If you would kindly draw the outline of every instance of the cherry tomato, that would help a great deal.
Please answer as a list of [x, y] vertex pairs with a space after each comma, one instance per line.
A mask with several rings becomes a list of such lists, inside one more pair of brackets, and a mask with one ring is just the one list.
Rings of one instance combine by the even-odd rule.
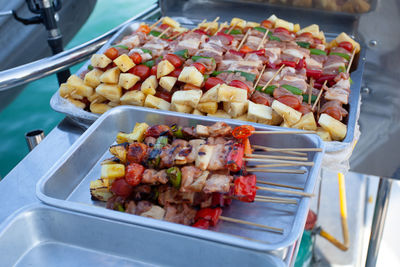
[[164, 59], [168, 60], [172, 65], [174, 65], [175, 68], [179, 68], [183, 63], [183, 62], [177, 55], [173, 54], [168, 54], [164, 56]]
[[196, 62], [192, 64], [195, 68], [196, 67], [197, 70], [203, 74], [206, 72], [206, 68], [203, 64]]
[[147, 25], [140, 25], [136, 32], [142, 32], [146, 34], [150, 33], [150, 31], [151, 31], [149, 26]]
[[151, 66], [150, 75], [157, 75], [157, 65], [154, 65], [152, 68]]
[[216, 77], [211, 77], [207, 79], [204, 86], [205, 90], [208, 90], [219, 84], [223, 84], [225, 82], [221, 79]]
[[171, 103], [172, 95], [168, 91], [164, 90], [160, 90], [156, 92], [155, 96], [160, 98], [170, 103]]
[[256, 130], [255, 129], [253, 126], [249, 125], [241, 125], [243, 126], [239, 126], [235, 127], [233, 131], [232, 132], [232, 136], [238, 139], [242, 139], [247, 138], [250, 136], [251, 136], [252, 132]]
[[338, 45], [338, 46], [347, 50], [347, 51], [352, 52], [353, 50], [353, 44], [349, 42], [345, 41], [341, 42]]
[[322, 70], [318, 70], [306, 69], [306, 73], [307, 77], [310, 77], [314, 79], [315, 80], [319, 79], [320, 78], [322, 74]]
[[231, 43], [234, 39], [234, 37], [232, 35], [228, 34], [227, 34], [223, 32], [224, 30], [219, 32], [218, 31], [217, 36], [223, 36], [228, 39], [229, 43], [230, 45]]
[[308, 112], [312, 112], [312, 110], [310, 106], [311, 105], [306, 104], [302, 104], [297, 110], [303, 114], [304, 115], [310, 113]]
[[325, 112], [323, 113], [325, 113], [339, 121], [342, 119], [342, 115], [340, 111], [337, 107], [331, 106], [333, 107], [330, 107], [326, 108]]
[[142, 62], [142, 58], [140, 54], [136, 52], [133, 53], [129, 56], [136, 65], [141, 63]]
[[117, 49], [113, 47], [111, 47], [107, 49], [104, 53], [108, 58], [112, 60], [116, 59], [119, 55], [119, 53]]
[[142, 81], [146, 79], [146, 78], [150, 76], [150, 68], [144, 65], [137, 65], [128, 71], [128, 72], [135, 75], [140, 77]]
[[183, 88], [183, 90], [201, 90], [201, 88], [197, 86], [187, 83], [186, 83]]
[[112, 192], [118, 196], [127, 197], [132, 193], [133, 189], [133, 187], [129, 184], [128, 184], [124, 178], [115, 179], [111, 186], [111, 192]]
[[229, 53], [243, 57], [245, 56], [245, 53], [231, 49], [230, 48]]
[[182, 68], [177, 68], [168, 75], [171, 76], [178, 78], [181, 72], [182, 72]]
[[158, 27], [163, 30], [164, 30], [170, 27], [168, 24], [163, 24], [165, 23], [162, 24], [159, 26]]
[[276, 100], [288, 106], [293, 108], [294, 109], [298, 109], [301, 105], [301, 104], [298, 98], [294, 96], [288, 95], [285, 95], [281, 96]]
[[250, 93], [250, 89], [244, 82], [237, 80], [232, 80], [229, 84], [229, 85], [234, 87], [243, 89], [247, 91], [249, 93]]
[[301, 37], [313, 38], [313, 37], [312, 33], [309, 32], [305, 32], [301, 34], [298, 36]]
[[273, 27], [273, 23], [271, 21], [267, 20], [263, 20], [261, 23], [261, 27], [262, 26], [266, 28], [271, 29]]
[[126, 166], [125, 174], [125, 178], [126, 182], [132, 186], [135, 186], [140, 184], [142, 177], [143, 173], [145, 169], [141, 164], [133, 163], [130, 164]]
[[244, 53], [248, 53], [253, 51], [253, 49], [252, 49], [246, 45], [244, 45], [240, 50], [240, 52]]
[[279, 27], [275, 29], [274, 32], [275, 33], [280, 33], [278, 32], [283, 33], [290, 34], [290, 31], [285, 28], [281, 27]]

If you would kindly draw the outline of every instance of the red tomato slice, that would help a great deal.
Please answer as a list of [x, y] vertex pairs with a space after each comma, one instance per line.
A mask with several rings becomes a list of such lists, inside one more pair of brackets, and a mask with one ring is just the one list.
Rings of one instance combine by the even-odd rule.
[[279, 32], [283, 33], [290, 34], [290, 31], [285, 28], [281, 27], [279, 27], [275, 29], [274, 32], [275, 33], [279, 33]]
[[144, 65], [137, 65], [128, 71], [128, 72], [135, 75], [140, 77], [142, 81], [146, 79], [146, 78], [150, 76], [150, 68]]
[[193, 66], [203, 74], [206, 72], [206, 68], [203, 64], [196, 62], [192, 64]]
[[187, 83], [186, 83], [183, 88], [183, 90], [201, 90], [201, 88], [197, 86]]
[[133, 187], [129, 184], [128, 184], [124, 178], [119, 178], [114, 181], [111, 186], [111, 192], [112, 192], [118, 196], [127, 197], [132, 193], [133, 189]]
[[207, 79], [204, 86], [205, 90], [208, 90], [212, 88], [218, 84], [222, 84], [225, 82], [221, 79], [216, 77], [211, 77]]
[[312, 112], [311, 106], [307, 104], [302, 104], [297, 110], [303, 114], [304, 115], [310, 113], [308, 112]]
[[111, 47], [107, 49], [104, 53], [108, 58], [112, 60], [116, 59], [119, 55], [119, 53], [117, 49], [113, 47]]
[[331, 106], [333, 107], [330, 107], [326, 108], [325, 112], [323, 112], [334, 118], [337, 120], [341, 121], [342, 117], [342, 115], [340, 111], [337, 107]]
[[288, 106], [293, 108], [294, 109], [298, 109], [301, 105], [301, 104], [298, 98], [294, 96], [288, 95], [282, 95], [284, 96], [280, 96], [277, 100], [282, 103]]
[[352, 52], [353, 50], [353, 44], [349, 42], [345, 41], [341, 42], [338, 45], [338, 46], [347, 50], [347, 51]]
[[172, 65], [174, 65], [175, 68], [179, 68], [183, 63], [183, 62], [177, 55], [173, 54], [168, 54], [164, 56], [165, 59], [169, 61]]
[[125, 179], [128, 184], [132, 186], [134, 186], [139, 185], [142, 179], [142, 176], [145, 169], [141, 164], [133, 163], [132, 163], [127, 166], [126, 165], [125, 175]]
[[157, 65], [154, 65], [150, 70], [150, 75], [157, 75]]
[[244, 82], [237, 80], [233, 80], [228, 84], [231, 86], [243, 89], [247, 91], [249, 93], [250, 93], [250, 89]]
[[136, 52], [133, 53], [129, 56], [136, 65], [141, 63], [142, 62], [142, 58], [140, 54]]
[[255, 129], [253, 126], [249, 125], [243, 125], [241, 126], [235, 127], [233, 131], [232, 132], [232, 136], [238, 139], [242, 139], [247, 138], [252, 135], [252, 132], [256, 130]]
[[263, 20], [261, 23], [261, 27], [262, 26], [266, 28], [271, 29], [273, 27], [273, 23], [271, 21], [267, 20]]
[[177, 68], [168, 75], [171, 76], [178, 78], [181, 72], [182, 72], [182, 68]]
[[171, 103], [172, 97], [171, 93], [168, 93], [170, 92], [163, 90], [161, 90], [156, 92], [155, 96], [160, 98], [170, 103]]
[[313, 37], [312, 33], [309, 32], [305, 32], [301, 34], [298, 36], [301, 37], [313, 38]]

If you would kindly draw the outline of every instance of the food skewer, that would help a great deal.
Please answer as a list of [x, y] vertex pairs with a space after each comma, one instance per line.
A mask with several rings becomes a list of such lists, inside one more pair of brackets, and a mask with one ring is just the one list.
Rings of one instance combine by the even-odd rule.
[[169, 27], [167, 28], [162, 32], [161, 32], [159, 36], [155, 37], [158, 39], [162, 37], [170, 28]]
[[273, 163], [291, 164], [293, 165], [291, 166], [312, 166], [315, 164], [312, 162], [292, 161], [279, 160], [275, 159], [271, 159], [255, 158], [244, 158], [243, 160], [252, 162], [256, 162]]
[[272, 227], [256, 223], [246, 221], [238, 219], [222, 216], [218, 217], [222, 220], [232, 222], [249, 225], [258, 227], [273, 231], [283, 234], [283, 229], [281, 228]]
[[354, 48], [352, 52], [352, 54], [349, 62], [347, 68], [346, 73], [350, 73], [349, 72], [351, 68], [351, 66], [355, 56], [355, 53], [356, 49]]
[[217, 35], [224, 27], [228, 26], [227, 22], [226, 21], [223, 23], [221, 23], [218, 29], [214, 35]]
[[308, 197], [312, 197], [315, 195], [310, 193], [295, 191], [291, 190], [279, 189], [275, 188], [263, 187], [257, 186], [256, 188], [259, 190], [275, 192], [291, 194], [303, 196]]
[[312, 92], [313, 90], [314, 84], [314, 80], [312, 77], [310, 80], [309, 90], [308, 103], [310, 106], [311, 104]]
[[281, 71], [285, 66], [285, 64], [282, 64], [282, 65], [278, 70], [264, 86], [261, 90], [262, 91], [264, 91], [275, 78]]
[[312, 111], [314, 111], [316, 106], [317, 105], [324, 90], [325, 85], [326, 87], [327, 81], [326, 79], [324, 83], [322, 86], [320, 91], [314, 104], [312, 108]]
[[275, 148], [258, 145], [252, 145], [253, 148], [260, 149], [268, 151], [280, 152], [287, 151], [298, 151], [315, 152], [320, 152], [324, 151], [320, 148]]
[[297, 200], [293, 199], [283, 199], [285, 200], [270, 199], [269, 197], [265, 197], [257, 196], [255, 199], [255, 201], [259, 202], [270, 203], [288, 204], [298, 204]]
[[258, 179], [257, 182], [257, 183], [269, 185], [275, 186], [288, 188], [295, 189], [299, 190], [304, 191], [304, 188], [300, 187], [293, 186], [289, 185], [280, 184], [271, 182], [263, 181], [262, 181]]
[[269, 155], [253, 154], [245, 154], [246, 157], [254, 158], [258, 158], [275, 159], [291, 160], [306, 161], [309, 159], [306, 157], [300, 157], [282, 156]]
[[298, 170], [280, 169], [258, 169], [248, 168], [247, 170], [251, 172], [257, 172], [274, 173], [280, 173], [297, 174], [304, 174], [307, 172], [304, 170]]
[[235, 22], [227, 32], [227, 34], [231, 34], [229, 33], [237, 26], [238, 22]]
[[250, 30], [248, 30], [245, 34], [241, 41], [239, 45], [236, 49], [236, 51], [239, 51], [246, 40], [250, 32]]
[[262, 71], [260, 73], [255, 84], [253, 88], [254, 88], [255, 91], [256, 89], [258, 84], [266, 68], [266, 65], [263, 65]]
[[264, 44], [264, 42], [267, 36], [268, 36], [269, 30], [267, 29], [259, 45], [258, 44], [257, 50], [259, 50]]
[[157, 26], [163, 19], [165, 17], [162, 17], [154, 23], [149, 27], [150, 29], [151, 30]]
[[220, 17], [219, 16], [217, 17], [206, 27], [204, 31], [207, 32], [211, 25], [211, 23], [214, 23], [218, 21]]

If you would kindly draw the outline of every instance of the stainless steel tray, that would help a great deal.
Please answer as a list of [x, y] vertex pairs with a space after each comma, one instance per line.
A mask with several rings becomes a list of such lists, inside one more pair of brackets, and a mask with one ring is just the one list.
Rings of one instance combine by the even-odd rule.
[[283, 261], [275, 256], [264, 253], [257, 253], [190, 237], [120, 222], [117, 222], [37, 204], [24, 208], [12, 215], [0, 225], [0, 244], [1, 266], [57, 266], [61, 267], [80, 266], [264, 266], [284, 266]]
[[[348, 106], [349, 114], [345, 122], [347, 125], [347, 134], [341, 145], [351, 144], [354, 138], [355, 130], [357, 123], [359, 110], [360, 92], [365, 60], [364, 57], [366, 48], [362, 46], [361, 52], [356, 57], [353, 64], [355, 69], [351, 74], [353, 82], [351, 86], [351, 92], [349, 98], [349, 104]], [[52, 108], [57, 111], [65, 114], [77, 121], [84, 124], [90, 124], [97, 119], [99, 115], [81, 110], [60, 97], [58, 91], [53, 96], [50, 102]], [[139, 25], [140, 22], [133, 22], [123, 28], [100, 49], [99, 53], [103, 52], [112, 45], [120, 41], [123, 37], [128, 35], [135, 31]], [[89, 61], [79, 69], [77, 73], [78, 75], [82, 72], [86, 70], [90, 62]], [[327, 41], [335, 38], [335, 34], [326, 34]], [[187, 27], [191, 26], [185, 25]]]
[[[290, 197], [299, 200], [297, 205], [289, 205], [269, 203], [246, 203], [235, 201], [231, 207], [224, 210], [223, 215], [259, 223], [284, 229], [284, 234], [265, 231], [248, 226], [225, 222], [220, 222], [214, 231], [206, 231], [182, 225], [137, 216], [105, 209], [103, 203], [91, 201], [89, 186], [90, 181], [100, 178], [100, 161], [110, 156], [108, 152], [109, 146], [114, 143], [118, 131], [131, 131], [136, 122], [146, 122], [150, 124], [171, 124], [176, 123], [180, 125], [191, 126], [198, 124], [211, 125], [217, 120], [213, 118], [153, 110], [149, 113], [147, 108], [122, 106], [110, 110], [94, 123], [73, 145], [68, 151], [40, 181], [37, 185], [37, 196], [45, 203], [59, 207], [108, 218], [166, 231], [213, 241], [244, 248], [261, 251], [278, 251], [282, 257], [286, 248], [295, 242], [301, 235], [307, 215], [310, 199], [306, 198]], [[309, 152], [308, 158], [315, 163], [313, 167], [306, 167], [306, 174], [257, 174], [259, 178], [266, 177], [270, 181], [305, 187], [305, 191], [312, 194], [320, 167], [323, 153]], [[323, 143], [317, 135], [253, 135], [251, 143], [275, 147], [323, 147]], [[276, 130], [278, 127], [262, 126], [253, 124], [258, 130]], [[231, 120], [225, 121], [234, 126], [242, 124], [237, 121]], [[278, 196], [285, 196], [280, 194], [267, 194]], [[248, 239], [236, 237], [241, 236]]]

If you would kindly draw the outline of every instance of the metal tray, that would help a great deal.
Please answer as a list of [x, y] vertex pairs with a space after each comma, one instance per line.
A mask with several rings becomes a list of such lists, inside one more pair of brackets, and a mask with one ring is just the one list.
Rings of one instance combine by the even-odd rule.
[[[364, 56], [366, 48], [362, 46], [361, 52], [355, 57], [353, 65], [354, 71], [350, 73], [353, 81], [351, 88], [351, 92], [349, 98], [349, 102], [348, 106], [349, 114], [345, 122], [347, 125], [347, 134], [345, 138], [342, 142], [341, 146], [351, 144], [354, 138], [356, 124], [357, 124], [359, 110], [360, 92], [365, 60]], [[96, 120], [100, 115], [84, 111], [76, 107], [60, 97], [57, 90], [50, 102], [51, 107], [57, 111], [65, 114], [77, 121], [84, 124], [89, 124]], [[119, 42], [123, 37], [128, 35], [135, 31], [139, 25], [140, 22], [133, 22], [122, 29], [102, 47], [99, 51], [100, 54], [113, 44]], [[77, 73], [78, 75], [82, 72], [86, 70], [90, 62], [89, 61], [79, 69]], [[326, 34], [327, 41], [335, 38], [335, 34]], [[154, 110], [153, 108], [148, 110]], [[263, 125], [262, 123], [257, 125]], [[184, 26], [191, 27], [186, 25]]]
[[275, 256], [264, 253], [257, 253], [211, 242], [130, 224], [108, 220], [36, 204], [24, 208], [9, 217], [0, 227], [0, 244], [1, 266], [102, 266], [257, 266], [284, 266], [283, 261]]
[[[211, 232], [182, 225], [142, 217], [106, 209], [103, 203], [91, 200], [89, 189], [89, 182], [100, 177], [100, 162], [110, 156], [107, 148], [115, 142], [116, 134], [120, 131], [131, 131], [136, 122], [146, 122], [150, 124], [165, 124], [169, 125], [176, 123], [180, 125], [191, 126], [199, 124], [210, 125], [218, 120], [212, 118], [154, 110], [150, 113], [146, 108], [122, 106], [108, 111], [87, 130], [45, 176], [37, 184], [37, 195], [39, 199], [48, 204], [63, 208], [158, 229], [254, 250], [263, 251], [276, 251], [284, 257], [285, 249], [296, 241], [302, 233], [308, 211], [310, 198], [289, 197], [299, 200], [297, 205], [288, 205], [272, 203], [245, 203], [237, 201], [229, 208], [224, 210], [223, 215], [259, 223], [284, 229], [284, 234], [265, 231], [248, 226], [225, 222], [221, 222]], [[314, 189], [315, 184], [321, 164], [322, 152], [309, 152], [307, 157], [315, 163], [313, 167], [306, 167], [306, 174], [257, 174], [259, 178], [266, 177], [270, 181], [305, 187], [305, 192], [312, 193]], [[323, 147], [323, 143], [317, 135], [304, 135], [252, 135], [252, 143], [275, 147]], [[278, 128], [253, 124], [259, 130], [275, 130]], [[232, 126], [241, 125], [237, 120], [225, 120]], [[279, 194], [267, 194], [274, 196], [286, 196]]]

